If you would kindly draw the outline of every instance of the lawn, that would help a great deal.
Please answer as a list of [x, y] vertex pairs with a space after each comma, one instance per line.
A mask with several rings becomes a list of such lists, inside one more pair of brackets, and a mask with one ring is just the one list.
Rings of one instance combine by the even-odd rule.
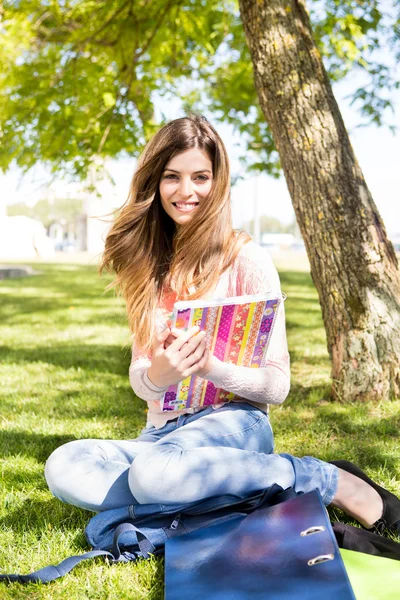
[[[0, 458], [2, 483], [0, 491], [1, 530], [0, 571], [25, 573], [60, 561], [69, 555], [83, 553], [87, 548], [83, 531], [91, 513], [65, 505], [53, 498], [47, 488], [43, 473], [45, 459], [59, 445], [71, 440], [89, 437], [132, 439], [138, 434], [145, 422], [145, 403], [134, 397], [127, 375], [130, 358], [129, 335], [122, 302], [111, 292], [103, 293], [109, 277], [99, 278], [95, 267], [75, 264], [34, 264], [34, 268], [41, 272], [35, 276], [0, 282], [0, 382]], [[276, 451], [300, 455], [311, 454], [326, 460], [345, 458], [355, 461], [377, 480], [395, 493], [400, 494], [400, 400], [384, 403], [342, 404], [329, 401], [330, 367], [317, 295], [308, 272], [281, 271], [282, 288], [288, 296], [286, 303], [288, 339], [292, 363], [292, 386], [290, 394], [283, 406], [272, 408], [271, 415], [276, 441]], [[156, 559], [139, 563], [110, 566], [99, 560], [81, 565], [64, 578], [49, 585], [0, 585], [0, 599], [73, 600], [140, 599], [161, 600], [163, 596], [163, 561]], [[338, 512], [330, 512], [333, 518], [342, 517]]]

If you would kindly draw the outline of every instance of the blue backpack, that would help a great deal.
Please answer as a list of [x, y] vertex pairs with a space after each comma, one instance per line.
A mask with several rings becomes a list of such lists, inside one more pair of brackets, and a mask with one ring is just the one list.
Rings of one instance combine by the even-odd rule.
[[47, 583], [63, 576], [81, 562], [98, 556], [107, 557], [110, 562], [125, 562], [149, 558], [150, 555], [159, 555], [163, 553], [166, 540], [170, 538], [246, 515], [261, 507], [272, 506], [297, 495], [292, 488], [284, 491], [280, 486], [274, 485], [269, 489], [260, 491], [245, 499], [232, 495], [216, 496], [190, 504], [174, 505], [153, 504], [133, 505], [101, 512], [91, 518], [85, 530], [86, 539], [93, 550], [78, 556], [71, 556], [57, 565], [51, 565], [27, 575], [11, 574], [0, 574], [0, 580], [23, 583], [38, 582]]

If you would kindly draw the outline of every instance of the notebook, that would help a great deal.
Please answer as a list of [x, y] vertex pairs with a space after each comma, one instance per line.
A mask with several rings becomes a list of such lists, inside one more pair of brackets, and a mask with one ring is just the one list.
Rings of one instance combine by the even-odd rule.
[[[265, 366], [268, 348], [280, 303], [286, 298], [282, 293], [280, 296], [262, 295], [251, 295], [205, 300], [181, 301], [175, 303], [172, 315], [172, 326], [185, 331], [196, 325], [206, 332], [206, 344], [215, 357], [222, 361], [246, 367], [257, 368]], [[193, 375], [167, 389], [160, 402], [162, 411], [169, 411], [215, 404], [231, 400], [236, 396], [232, 393], [215, 387], [213, 383], [197, 376]]]

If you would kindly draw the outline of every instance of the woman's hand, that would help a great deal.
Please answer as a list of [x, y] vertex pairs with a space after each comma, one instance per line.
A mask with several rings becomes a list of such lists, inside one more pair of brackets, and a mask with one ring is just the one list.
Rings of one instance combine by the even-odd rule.
[[[208, 348], [206, 348], [205, 357], [205, 362], [204, 366], [200, 368], [197, 372], [193, 373], [196, 375], [204, 378], [211, 370], [213, 366], [213, 361], [216, 360], [211, 353]], [[172, 328], [170, 333], [167, 338], [164, 345], [166, 349], [175, 339], [176, 339], [183, 333], [182, 330], [176, 328]]]
[[151, 364], [147, 372], [148, 377], [153, 384], [158, 387], [165, 387], [176, 384], [192, 374], [200, 375], [208, 364], [209, 352], [205, 344], [205, 332], [199, 332], [199, 327], [196, 326], [187, 331], [183, 331], [176, 329], [173, 330], [171, 342], [171, 330], [167, 328], [157, 336], [153, 349], [153, 356]]

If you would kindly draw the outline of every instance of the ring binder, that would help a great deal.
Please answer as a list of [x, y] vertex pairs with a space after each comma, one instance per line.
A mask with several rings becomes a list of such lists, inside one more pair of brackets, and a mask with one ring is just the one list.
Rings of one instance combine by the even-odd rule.
[[[180, 600], [184, 597], [193, 600], [220, 600], [224, 598], [231, 600], [262, 600], [269, 598], [276, 600], [298, 600], [303, 597], [309, 600], [356, 600], [354, 596], [325, 507], [317, 490], [296, 497], [274, 506], [255, 510], [249, 516], [222, 522], [213, 526], [167, 540], [165, 562], [166, 600]], [[318, 533], [301, 536], [302, 531]]]
[[307, 564], [311, 566], [317, 565], [334, 559], [335, 558], [333, 554], [329, 554], [325, 555], [320, 555], [314, 558], [309, 560]]
[[314, 527], [310, 527], [304, 531], [303, 530], [300, 534], [302, 537], [325, 531], [325, 527], [323, 526], [312, 526]]

